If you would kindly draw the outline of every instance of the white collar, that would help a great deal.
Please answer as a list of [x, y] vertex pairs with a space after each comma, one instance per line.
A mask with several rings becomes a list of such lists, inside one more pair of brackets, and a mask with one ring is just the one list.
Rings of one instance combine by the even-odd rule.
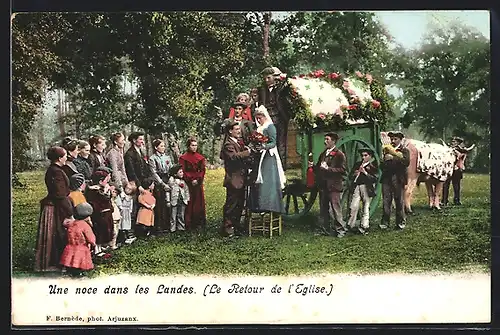
[[336, 146], [335, 146], [331, 148], [326, 150], [326, 152], [327, 154], [334, 150], [335, 150]]
[[401, 148], [401, 142], [397, 147], [393, 148], [396, 150]]

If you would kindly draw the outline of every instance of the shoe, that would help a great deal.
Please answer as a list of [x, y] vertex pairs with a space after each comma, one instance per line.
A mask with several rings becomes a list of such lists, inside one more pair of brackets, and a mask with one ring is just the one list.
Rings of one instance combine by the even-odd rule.
[[397, 226], [398, 228], [402, 230], [403, 229], [405, 228], [405, 223], [399, 223]]
[[367, 230], [361, 227], [358, 227], [358, 232], [363, 235], [367, 235], [368, 234]]
[[379, 228], [383, 230], [387, 229], [389, 227], [385, 224], [379, 224]]
[[338, 232], [336, 236], [338, 238], [343, 238], [346, 234], [346, 232], [344, 231], [340, 231], [342, 232]]

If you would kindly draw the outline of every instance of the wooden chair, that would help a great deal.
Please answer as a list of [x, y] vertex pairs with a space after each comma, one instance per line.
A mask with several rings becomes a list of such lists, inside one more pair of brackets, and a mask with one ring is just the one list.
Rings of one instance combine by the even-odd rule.
[[282, 217], [279, 213], [269, 212], [264, 213], [266, 214], [256, 213], [252, 213], [251, 211], [247, 211], [246, 216], [248, 224], [248, 233], [251, 237], [253, 232], [261, 232], [264, 237], [267, 233], [269, 237], [272, 238], [274, 232], [278, 231], [278, 236], [280, 236], [282, 232]]

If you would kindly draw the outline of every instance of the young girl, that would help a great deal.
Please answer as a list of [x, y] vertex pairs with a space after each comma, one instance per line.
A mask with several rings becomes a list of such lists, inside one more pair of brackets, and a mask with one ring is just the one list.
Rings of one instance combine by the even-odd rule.
[[77, 174], [73, 174], [70, 178], [70, 192], [69, 197], [72, 203], [74, 209], [75, 207], [82, 203], [83, 203], [87, 202], [84, 193], [83, 193], [86, 187], [85, 179], [84, 175], [80, 173], [75, 173]]
[[118, 249], [117, 240], [119, 230], [120, 226], [121, 216], [120, 211], [121, 203], [121, 199], [118, 195], [118, 191], [116, 185], [112, 184], [114, 185], [111, 185], [111, 194], [113, 210], [112, 214], [114, 226], [113, 227], [113, 238], [110, 244], [112, 250], [114, 250]]
[[139, 208], [136, 221], [138, 225], [142, 227], [145, 236], [151, 236], [152, 227], [154, 226], [154, 212], [153, 210], [156, 204], [156, 200], [152, 193], [154, 187], [154, 183], [153, 179], [148, 177], [144, 179], [141, 186], [144, 188], [144, 192], [139, 195], [138, 198]]
[[105, 255], [104, 250], [106, 250], [113, 238], [113, 219], [112, 214], [113, 208], [111, 198], [111, 191], [108, 183], [111, 177], [109, 168], [104, 167], [100, 167], [92, 174], [92, 185], [87, 188], [86, 196], [87, 200], [92, 206], [94, 210], [91, 217], [93, 225], [93, 230], [96, 237], [96, 243], [95, 254], [100, 257]]
[[190, 198], [189, 189], [184, 179], [184, 173], [182, 167], [179, 165], [175, 165], [171, 170], [171, 175], [169, 179], [169, 185], [171, 190], [168, 194], [166, 199], [167, 203], [167, 207], [171, 207], [170, 231], [174, 232], [178, 230], [183, 232], [185, 229], [185, 210]]
[[131, 244], [137, 239], [134, 235], [132, 228], [132, 214], [134, 202], [134, 194], [137, 189], [134, 182], [128, 182], [125, 186], [123, 192], [119, 195], [121, 204], [120, 213], [121, 217], [121, 221], [120, 228], [121, 232], [120, 235], [124, 237], [124, 244]]
[[91, 205], [85, 202], [76, 206], [74, 216], [76, 220], [68, 220], [64, 223], [67, 230], [67, 244], [61, 256], [60, 264], [66, 267], [69, 274], [73, 276], [81, 276], [83, 271], [90, 270], [94, 268], [91, 255], [90, 248], [96, 244], [96, 238], [91, 228], [90, 216], [92, 215], [93, 209]]

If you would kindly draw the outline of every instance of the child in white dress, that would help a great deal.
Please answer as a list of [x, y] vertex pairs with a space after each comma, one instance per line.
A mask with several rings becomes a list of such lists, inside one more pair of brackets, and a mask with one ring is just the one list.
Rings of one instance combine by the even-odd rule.
[[120, 194], [121, 210], [120, 209], [121, 218], [120, 229], [125, 237], [124, 244], [131, 244], [137, 239], [134, 235], [132, 228], [132, 214], [134, 202], [134, 193], [136, 190], [136, 186], [130, 182], [126, 184], [123, 192]]

